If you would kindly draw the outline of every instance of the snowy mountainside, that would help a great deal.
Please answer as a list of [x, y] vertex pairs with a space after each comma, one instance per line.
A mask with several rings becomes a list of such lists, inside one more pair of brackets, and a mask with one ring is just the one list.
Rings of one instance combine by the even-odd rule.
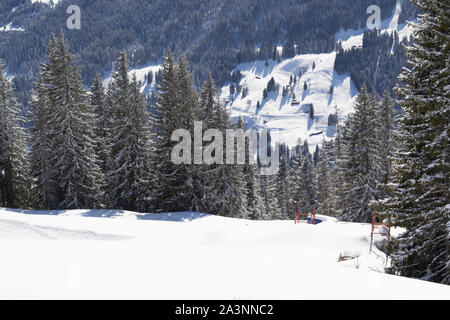
[[[238, 65], [233, 71], [240, 70], [243, 76], [238, 85], [248, 88], [248, 94], [244, 97], [238, 92], [231, 96], [229, 84], [221, 89], [221, 99], [226, 103], [235, 121], [241, 115], [248, 126], [255, 129], [264, 128], [271, 132], [272, 142], [283, 142], [292, 147], [298, 143], [299, 139], [308, 141], [310, 151], [314, 151], [317, 144], [321, 145], [323, 140], [328, 140], [335, 135], [335, 126], [328, 126], [328, 118], [330, 114], [335, 114], [337, 105], [340, 122], [353, 110], [353, 104], [356, 96], [359, 92], [353, 83], [350, 74], [338, 74], [334, 69], [336, 53], [298, 55], [290, 59], [282, 60], [280, 64], [273, 62], [258, 61]], [[381, 21], [381, 33], [390, 33], [397, 32], [400, 40], [411, 36], [413, 27], [408, 24], [399, 24], [403, 0], [397, 0], [391, 18]], [[356, 30], [341, 30], [336, 36], [336, 41], [341, 41], [344, 50], [362, 46], [363, 34], [366, 29]], [[280, 88], [276, 92], [269, 92], [267, 98], [263, 100], [263, 92], [272, 76]], [[290, 82], [290, 77], [299, 76], [301, 71], [301, 77], [297, 79], [297, 83], [291, 87], [287, 96], [283, 97], [281, 93], [284, 86], [288, 86]], [[313, 105], [314, 111], [314, 120], [310, 119], [308, 113], [309, 105]], [[261, 106], [258, 111], [256, 106], [259, 100]], [[304, 90], [305, 81], [308, 87]]]
[[[116, 299], [340, 299], [390, 299], [401, 298], [424, 299], [449, 299], [450, 287], [429, 282], [385, 274], [386, 256], [375, 246], [369, 255], [370, 224], [338, 222], [335, 218], [316, 215], [322, 222], [318, 224], [296, 224], [292, 221], [257, 221], [229, 218], [192, 212], [149, 214], [112, 210], [24, 211], [0, 208], [0, 298], [87, 299], [111, 298]], [[400, 230], [394, 229], [393, 233], [397, 235]]]
[[[241, 71], [242, 78], [238, 85], [248, 88], [248, 95], [244, 97], [240, 92], [230, 96], [230, 86], [222, 87], [220, 97], [227, 105], [234, 120], [241, 115], [248, 128], [256, 129], [265, 128], [271, 132], [272, 142], [279, 141], [294, 147], [299, 138], [303, 141], [307, 140], [311, 147], [321, 143], [323, 139], [330, 139], [335, 133], [334, 127], [328, 127], [328, 116], [335, 112], [335, 105], [339, 107], [339, 114], [341, 118], [353, 110], [353, 102], [359, 91], [353, 84], [349, 75], [339, 75], [334, 71], [335, 51], [334, 53], [298, 55], [290, 59], [283, 60], [278, 64], [274, 61], [268, 61], [268, 65], [263, 61], [240, 64], [235, 70]], [[268, 97], [263, 100], [263, 91], [272, 77], [280, 87], [278, 92], [268, 92]], [[282, 87], [289, 85], [291, 76], [297, 78], [296, 84], [293, 83], [288, 95], [283, 98]], [[314, 111], [314, 120], [310, 119], [308, 111], [312, 103]], [[259, 100], [261, 106], [258, 111], [256, 106]], [[305, 81], [307, 85], [306, 91], [304, 87]], [[329, 93], [332, 86], [333, 92]]]

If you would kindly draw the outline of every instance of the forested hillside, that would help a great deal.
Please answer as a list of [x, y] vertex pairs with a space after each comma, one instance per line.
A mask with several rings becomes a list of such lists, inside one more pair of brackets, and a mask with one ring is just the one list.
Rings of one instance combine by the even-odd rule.
[[0, 25], [10, 24], [24, 28], [23, 32], [0, 32], [0, 59], [5, 60], [9, 73], [14, 74], [19, 98], [22, 102], [26, 101], [24, 94], [30, 92], [32, 80], [45, 53], [45, 46], [48, 42], [51, 32], [58, 33], [60, 28], [66, 29], [67, 7], [74, 4], [81, 8], [82, 30], [67, 30], [66, 35], [69, 44], [82, 63], [81, 72], [87, 84], [91, 82], [97, 72], [112, 70], [112, 63], [121, 50], [126, 50], [132, 66], [160, 61], [167, 49], [185, 54], [191, 63], [196, 85], [205, 80], [210, 70], [219, 85], [230, 79], [230, 72], [237, 63], [273, 57], [275, 45], [286, 46], [285, 56], [291, 56], [297, 53], [308, 53], [331, 52], [335, 47], [335, 34], [341, 30], [358, 29], [365, 25], [367, 17], [366, 10], [369, 5], [377, 4], [381, 9], [381, 19], [391, 16], [396, 0], [342, 0], [338, 1], [326, 0], [248, 0], [212, 1], [194, 0], [153, 1], [141, 0], [126, 1], [110, 0], [61, 0], [54, 7], [38, 2], [33, 3], [29, 0], [7, 0], [0, 3]]

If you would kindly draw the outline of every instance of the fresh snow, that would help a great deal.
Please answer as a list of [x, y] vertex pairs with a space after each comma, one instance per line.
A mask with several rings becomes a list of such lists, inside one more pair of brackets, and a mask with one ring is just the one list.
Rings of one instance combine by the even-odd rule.
[[[293, 221], [253, 221], [228, 218], [192, 212], [180, 213], [148, 214], [106, 210], [28, 211], [0, 209], [0, 299], [22, 298], [63, 299], [268, 299], [326, 299], [330, 298], [377, 299], [450, 299], [450, 287], [429, 282], [384, 274], [385, 255], [375, 247], [369, 255], [370, 225], [338, 222], [335, 218], [317, 216], [322, 222], [316, 225], [304, 224], [294, 225]], [[347, 259], [338, 263], [339, 257]]]

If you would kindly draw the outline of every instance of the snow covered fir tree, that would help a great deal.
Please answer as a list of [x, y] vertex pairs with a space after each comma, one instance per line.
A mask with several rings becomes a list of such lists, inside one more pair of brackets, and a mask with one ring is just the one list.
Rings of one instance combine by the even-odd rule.
[[399, 78], [400, 82], [396, 90], [399, 100], [398, 102], [404, 113], [398, 122], [399, 133], [394, 137], [398, 148], [393, 156], [392, 179], [388, 186], [393, 195], [380, 201], [380, 205], [386, 215], [391, 217], [395, 223], [406, 228], [406, 232], [399, 236], [392, 245], [393, 273], [442, 283], [450, 284], [450, 260], [449, 256], [450, 232], [449, 178], [450, 178], [449, 140], [450, 94], [449, 88], [450, 78], [449, 64], [450, 60], [449, 46], [450, 24], [450, 1], [433, 1], [415, 0], [422, 13], [414, 32], [414, 43], [407, 49], [408, 67], [404, 69]]
[[29, 185], [30, 187], [28, 154], [26, 150], [26, 134], [23, 125], [25, 120], [22, 116], [19, 104], [13, 94], [13, 83], [6, 77], [5, 66], [0, 59], [0, 204], [5, 207], [26, 207], [30, 194]]
[[[93, 55], [91, 46], [83, 51], [82, 41], [72, 39], [73, 34], [49, 33], [37, 73], [15, 78], [9, 72], [19, 68], [15, 59], [0, 61], [0, 206], [9, 209], [42, 210], [98, 209], [136, 212], [146, 218], [151, 214], [195, 212], [246, 220], [292, 220], [298, 208], [344, 222], [368, 225], [374, 216], [404, 231], [389, 239], [386, 249], [389, 260], [388, 273], [450, 285], [449, 121], [450, 107], [449, 0], [411, 0], [415, 7], [400, 3], [405, 12], [420, 10], [410, 38], [395, 32], [367, 31], [360, 35], [362, 46], [352, 46], [350, 40], [335, 42], [335, 36], [287, 37], [281, 42], [270, 32], [265, 40], [258, 35], [232, 48], [206, 48], [205, 40], [194, 39], [195, 46], [185, 48], [184, 40], [166, 46], [163, 53], [158, 45], [158, 64], [133, 68], [142, 58], [141, 39], [108, 52], [109, 74], [86, 56]], [[244, 133], [269, 127], [281, 131], [279, 135], [264, 132], [270, 143], [268, 154], [277, 153], [280, 165], [274, 175], [263, 175], [265, 167], [260, 149], [250, 150], [250, 139], [245, 137], [245, 163], [238, 163], [237, 155], [233, 155], [233, 164], [228, 163], [227, 146], [236, 148], [240, 141], [227, 139], [228, 129], [240, 130]], [[202, 142], [189, 141], [189, 147], [180, 147], [186, 136], [173, 134], [182, 129], [192, 137], [201, 132]], [[287, 137], [286, 132], [305, 128], [303, 136]], [[384, 73], [379, 69], [387, 66], [392, 68]], [[291, 30], [303, 30], [300, 23]], [[175, 163], [174, 158], [189, 160]], [[212, 162], [204, 162], [205, 153]], [[286, 12], [284, 4], [279, 12]]]

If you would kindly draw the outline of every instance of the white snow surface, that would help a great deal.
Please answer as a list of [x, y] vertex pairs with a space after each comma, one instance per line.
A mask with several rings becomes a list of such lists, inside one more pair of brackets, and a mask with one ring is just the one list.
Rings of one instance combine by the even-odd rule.
[[[193, 212], [154, 214], [139, 214], [131, 212], [105, 210], [23, 211], [0, 208], [0, 299], [269, 299], [450, 299], [450, 287], [429, 282], [384, 274], [385, 255], [375, 247], [369, 255], [370, 224], [343, 223], [327, 216], [316, 216], [323, 221], [316, 225], [296, 224], [292, 221], [253, 221], [221, 217]], [[347, 260], [337, 262], [340, 256]]]

